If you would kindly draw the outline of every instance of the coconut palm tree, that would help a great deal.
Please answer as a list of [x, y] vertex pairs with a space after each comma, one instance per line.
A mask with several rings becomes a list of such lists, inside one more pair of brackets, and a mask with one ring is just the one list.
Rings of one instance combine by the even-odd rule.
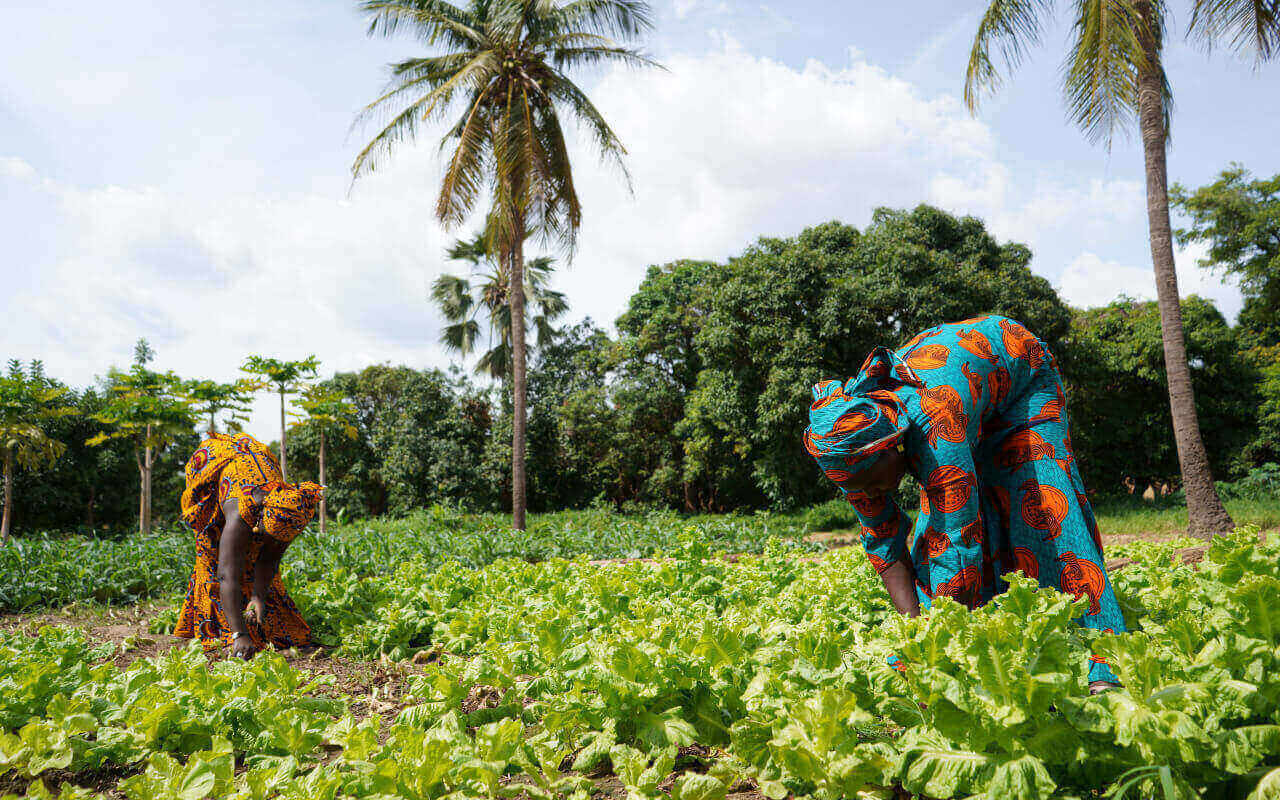
[[[1198, 421], [1185, 343], [1172, 244], [1166, 161], [1173, 95], [1161, 61], [1170, 13], [1165, 0], [1076, 0], [1068, 4], [1073, 18], [1073, 32], [1063, 71], [1064, 95], [1070, 117], [1092, 141], [1110, 145], [1116, 131], [1131, 130], [1135, 121], [1141, 135], [1145, 162], [1149, 234], [1160, 315], [1174, 431], [1189, 515], [1191, 534], [1206, 538], [1232, 529], [1233, 523], [1216, 492]], [[978, 28], [967, 67], [964, 100], [972, 112], [977, 109], [983, 92], [996, 89], [1002, 81], [992, 53], [997, 54], [1009, 71], [1017, 67], [1030, 47], [1039, 42], [1045, 21], [1054, 10], [1053, 0], [991, 0]], [[1280, 5], [1274, 0], [1189, 0], [1189, 36], [1207, 47], [1222, 45], [1260, 61], [1271, 59], [1280, 44]]]
[[[482, 327], [477, 317], [483, 314], [488, 324], [488, 348], [477, 361], [475, 372], [506, 383], [510, 382], [512, 358], [512, 317], [509, 296], [510, 281], [506, 265], [487, 250], [485, 234], [481, 234], [471, 240], [458, 240], [448, 251], [449, 259], [469, 262], [472, 270], [470, 276], [442, 275], [432, 284], [431, 296], [449, 323], [444, 329], [440, 340], [446, 347], [466, 358], [476, 351]], [[553, 339], [557, 332], [552, 323], [568, 312], [568, 305], [564, 295], [548, 287], [554, 267], [551, 257], [543, 256], [529, 260], [525, 266], [524, 305], [538, 312], [527, 321], [536, 333], [537, 348], [543, 347]]]
[[[486, 200], [489, 247], [506, 267], [510, 288], [525, 285], [523, 242], [532, 234], [572, 252], [582, 215], [562, 126], [562, 114], [577, 122], [607, 160], [625, 172], [622, 143], [599, 111], [568, 74], [575, 69], [613, 64], [640, 66], [654, 63], [625, 43], [652, 27], [649, 3], [636, 0], [472, 0], [464, 6], [438, 0], [366, 0], [360, 5], [370, 19], [370, 35], [390, 36], [409, 31], [435, 52], [392, 64], [389, 88], [365, 108], [360, 119], [383, 118], [383, 127], [354, 160], [353, 175], [357, 178], [375, 169], [399, 144], [416, 139], [421, 125], [452, 118], [440, 146], [450, 151], [436, 205], [436, 217], [448, 227], [458, 226]], [[524, 291], [510, 291], [513, 422], [513, 525], [519, 530], [525, 527], [526, 357]]]

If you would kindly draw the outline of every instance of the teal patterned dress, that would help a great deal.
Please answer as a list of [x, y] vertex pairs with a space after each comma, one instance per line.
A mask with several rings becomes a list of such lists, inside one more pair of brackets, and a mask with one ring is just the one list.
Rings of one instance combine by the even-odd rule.
[[[917, 577], [917, 592], [923, 609], [936, 597], [947, 596], [974, 609], [1007, 589], [1006, 574], [1015, 571], [1089, 602], [1080, 624], [1106, 632], [1123, 632], [1126, 627], [1104, 566], [1100, 533], [1073, 454], [1064, 391], [1055, 360], [1046, 345], [1019, 323], [994, 315], [926, 329], [897, 351], [877, 348], [855, 377], [846, 382], [825, 381], [816, 386], [804, 443], [837, 486], [868, 466], [889, 446], [903, 446], [911, 472], [923, 487], [911, 552], [906, 552], [911, 521], [890, 496], [872, 497], [855, 490], [844, 489], [860, 520], [866, 553], [878, 571], [908, 557]], [[1089, 680], [1119, 681], [1101, 658], [1091, 658]]]

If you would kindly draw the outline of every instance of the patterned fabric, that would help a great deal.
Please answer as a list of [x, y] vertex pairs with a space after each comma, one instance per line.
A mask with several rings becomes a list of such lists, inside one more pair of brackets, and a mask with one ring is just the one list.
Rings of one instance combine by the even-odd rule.
[[[1054, 357], [1043, 343], [1022, 325], [1004, 317], [987, 316], [930, 328], [890, 355], [891, 370], [876, 366], [878, 391], [890, 391], [903, 406], [904, 445], [910, 470], [923, 487], [910, 557], [917, 576], [917, 592], [923, 609], [936, 597], [948, 596], [974, 609], [1008, 588], [1004, 575], [1017, 569], [1044, 585], [1089, 600], [1081, 625], [1106, 632], [1124, 632], [1125, 624], [1104, 567], [1101, 538], [1072, 450], [1064, 392]], [[892, 499], [844, 490], [862, 523], [864, 547], [877, 572], [908, 556], [906, 544], [911, 521]], [[1093, 658], [1088, 679], [1117, 681], [1104, 661]], [[818, 439], [828, 431], [814, 424], [805, 437]]]
[[[199, 637], [207, 650], [231, 644], [232, 635], [222, 608], [217, 574], [219, 541], [225, 521], [221, 505], [233, 497], [238, 501], [239, 513], [253, 531], [246, 553], [241, 588], [245, 604], [251, 595], [254, 569], [266, 535], [286, 544], [292, 541], [314, 515], [322, 489], [315, 483], [284, 484], [275, 455], [257, 439], [243, 434], [233, 436], [211, 433], [191, 457], [185, 468], [186, 488], [182, 496], [182, 516], [196, 535], [196, 564], [174, 634], [182, 639]], [[252, 642], [260, 649], [269, 643], [282, 648], [310, 644], [310, 630], [276, 574], [268, 588], [263, 621], [247, 623]], [[255, 489], [264, 491], [265, 500], [259, 504], [252, 496]]]
[[844, 383], [832, 380], [824, 381], [814, 386], [809, 426], [804, 433], [805, 448], [817, 460], [827, 476], [841, 486], [855, 474], [872, 465], [876, 455], [900, 443], [907, 427], [903, 405], [889, 389], [891, 373], [918, 385], [918, 381], [910, 368], [884, 348], [877, 348], [868, 358], [857, 376]]

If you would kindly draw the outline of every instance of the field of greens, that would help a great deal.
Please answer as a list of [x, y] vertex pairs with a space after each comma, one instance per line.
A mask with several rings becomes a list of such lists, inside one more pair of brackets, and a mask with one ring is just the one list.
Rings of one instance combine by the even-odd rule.
[[[780, 540], [734, 563], [717, 557], [696, 526], [687, 526], [656, 560], [591, 565], [587, 558], [503, 559], [479, 567], [412, 557], [384, 578], [293, 581], [294, 598], [341, 654], [409, 660], [409, 690], [392, 719], [368, 712], [369, 704], [326, 685], [326, 677], [266, 652], [250, 663], [206, 662], [198, 650], [181, 649], [123, 666], [74, 630], [47, 628], [39, 637], [9, 636], [0, 643], [0, 781], [27, 796], [162, 798], [583, 798], [602, 793], [630, 799], [718, 800], [733, 792], [778, 798], [894, 797], [895, 786], [924, 797], [1038, 798], [1280, 796], [1280, 646], [1280, 545], [1248, 531], [1215, 542], [1194, 568], [1173, 557], [1177, 544], [1118, 547], [1115, 554], [1136, 560], [1113, 578], [1134, 633], [1100, 639], [1071, 623], [1082, 604], [1019, 579], [1008, 594], [975, 613], [943, 600], [926, 619], [898, 619], [859, 549], [847, 547], [810, 560]], [[1089, 698], [1083, 680], [1090, 653], [1108, 656], [1127, 688]], [[886, 666], [890, 653], [903, 658], [904, 672]]]
[[[690, 529], [714, 547], [737, 553], [758, 552], [770, 537], [796, 541], [815, 526], [852, 525], [854, 519], [846, 503], [799, 514], [709, 515], [687, 518], [665, 511], [623, 516], [603, 510], [568, 511], [531, 516], [528, 531], [512, 531], [508, 515], [463, 513], [438, 506], [401, 518], [331, 525], [323, 538], [311, 528], [287, 552], [282, 569], [289, 583], [386, 574], [388, 566], [414, 560], [431, 568], [449, 562], [479, 567], [505, 557], [536, 561], [587, 554], [595, 558], [635, 558], [652, 556], [673, 544], [679, 531]], [[118, 540], [54, 535], [15, 538], [0, 550], [0, 612], [56, 607], [75, 602], [123, 603], [150, 597], [166, 597], [185, 590], [194, 564], [193, 536], [187, 528], [178, 526], [147, 536], [134, 534]]]

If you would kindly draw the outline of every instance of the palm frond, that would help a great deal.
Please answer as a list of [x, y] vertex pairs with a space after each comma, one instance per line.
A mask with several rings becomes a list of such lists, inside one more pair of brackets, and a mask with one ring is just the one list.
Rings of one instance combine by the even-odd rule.
[[540, 15], [549, 27], [561, 30], [579, 30], [627, 39], [637, 37], [653, 28], [653, 20], [648, 3], [640, 0], [576, 0], [560, 6], [553, 0], [542, 0], [538, 3]]
[[533, 303], [541, 310], [541, 316], [548, 320], [555, 320], [567, 313], [569, 307], [565, 294], [561, 292], [552, 290], [544, 290], [532, 294]]
[[442, 44], [460, 49], [485, 46], [487, 41], [475, 18], [465, 10], [441, 0], [366, 0], [359, 8], [370, 17], [369, 36], [395, 37], [404, 27], [409, 27], [423, 41], [429, 45]]
[[587, 47], [558, 48], [552, 51], [552, 62], [557, 69], [564, 70], [576, 67], [594, 67], [609, 63], [619, 63], [633, 67], [655, 67], [666, 70], [661, 64], [634, 50], [624, 47], [591, 46]]
[[561, 331], [552, 325], [550, 320], [545, 315], [538, 315], [533, 320], [533, 327], [536, 333], [537, 348], [544, 348], [553, 343]]
[[388, 156], [399, 142], [416, 140], [419, 123], [432, 121], [441, 117], [450, 107], [457, 92], [467, 86], [483, 84], [494, 72], [494, 59], [491, 53], [484, 52], [477, 55], [444, 81], [437, 82], [437, 74], [433, 72], [407, 81], [386, 92], [363, 109], [357, 116], [355, 125], [363, 124], [382, 112], [398, 98], [416, 88], [435, 83], [434, 87], [420, 98], [392, 116], [382, 129], [359, 153], [352, 167], [353, 178], [376, 170], [380, 156]]
[[447, 349], [459, 352], [464, 358], [474, 352], [476, 342], [480, 334], [480, 326], [474, 319], [456, 323], [445, 327], [441, 336], [441, 341]]
[[1216, 44], [1222, 44], [1242, 55], [1249, 54], [1258, 62], [1269, 60], [1280, 50], [1280, 4], [1274, 0], [1198, 0], [1194, 4], [1188, 34], [1210, 51]]
[[982, 17], [972, 45], [966, 71], [964, 102], [971, 112], [977, 111], [983, 92], [994, 92], [1001, 85], [1001, 79], [992, 57], [993, 50], [998, 53], [1008, 71], [1016, 69], [1024, 59], [1028, 48], [1040, 44], [1043, 29], [1042, 18], [1053, 12], [1054, 0], [993, 0]]
[[497, 380], [505, 380], [510, 376], [512, 363], [511, 348], [508, 344], [499, 344], [484, 353], [477, 362], [475, 370], [478, 374], [487, 375]]
[[1073, 40], [1064, 69], [1064, 92], [1069, 118], [1082, 129], [1090, 140], [1110, 146], [1117, 130], [1130, 130], [1138, 112], [1138, 81], [1140, 73], [1150, 67], [1160, 68], [1159, 64], [1149, 65], [1149, 60], [1143, 49], [1143, 39], [1148, 27], [1131, 0], [1081, 0], [1073, 30]]
[[466, 318], [474, 303], [469, 282], [462, 277], [448, 274], [442, 274], [433, 282], [431, 290], [431, 298], [441, 310], [446, 319], [452, 322]]
[[[619, 138], [600, 112], [581, 89], [562, 73], [556, 70], [552, 80], [548, 81], [547, 90], [552, 97], [566, 104], [578, 119], [585, 123], [592, 134], [598, 149], [605, 160], [612, 160], [625, 176], [628, 186], [631, 186], [630, 176], [623, 161], [626, 151]], [[563, 142], [563, 135], [559, 127], [558, 120], [548, 120], [548, 126], [554, 126], [553, 134]]]
[[449, 259], [466, 261], [474, 266], [479, 265], [490, 258], [491, 254], [484, 232], [482, 231], [470, 239], [458, 239], [446, 252]]
[[485, 101], [495, 84], [490, 84], [476, 93], [470, 103], [468, 112], [464, 116], [456, 137], [457, 143], [443, 178], [436, 208], [436, 216], [447, 225], [458, 224], [463, 221], [484, 189], [485, 177], [486, 155], [489, 148], [488, 124], [485, 112]]
[[549, 281], [554, 269], [554, 259], [544, 255], [525, 261], [525, 279], [528, 286], [536, 289], [542, 287]]

